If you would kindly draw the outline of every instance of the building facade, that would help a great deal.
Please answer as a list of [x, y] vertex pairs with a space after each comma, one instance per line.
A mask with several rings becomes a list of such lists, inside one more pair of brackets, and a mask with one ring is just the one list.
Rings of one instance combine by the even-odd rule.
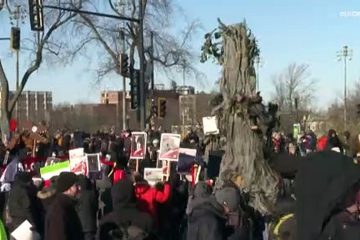
[[[52, 99], [52, 92], [46, 91], [23, 91], [21, 95], [18, 100], [17, 105], [13, 113], [13, 118], [17, 119], [18, 121], [27, 120], [34, 122], [38, 122], [43, 121], [50, 122], [50, 117], [53, 106]], [[16, 92], [10, 92], [9, 100], [11, 100], [15, 93]]]

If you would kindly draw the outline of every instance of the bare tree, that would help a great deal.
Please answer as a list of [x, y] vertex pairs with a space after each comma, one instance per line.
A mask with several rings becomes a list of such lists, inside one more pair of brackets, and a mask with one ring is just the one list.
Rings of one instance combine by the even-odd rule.
[[[274, 116], [277, 110], [276, 106], [270, 105], [269, 110], [272, 113], [266, 111], [262, 103], [262, 99], [259, 94], [255, 94], [256, 86], [256, 79], [254, 65], [254, 60], [258, 53], [258, 49], [256, 41], [250, 30], [245, 23], [226, 26], [220, 22], [220, 27], [212, 32], [205, 35], [205, 42], [203, 48], [202, 60], [205, 61], [210, 57], [214, 57], [223, 67], [223, 72], [220, 84], [221, 94], [216, 96], [212, 104], [219, 104], [214, 109], [214, 113], [220, 114], [222, 132], [226, 133], [226, 139], [225, 154], [221, 163], [219, 180], [217, 182], [217, 187], [221, 188], [227, 181], [232, 181], [245, 191], [251, 194], [250, 205], [263, 214], [268, 214], [272, 212], [275, 203], [277, 199], [278, 185], [279, 180], [277, 175], [269, 166], [267, 162], [264, 158], [264, 136], [270, 137], [274, 121]], [[254, 129], [254, 119], [259, 129]]]
[[308, 108], [313, 100], [315, 95], [315, 87], [316, 81], [310, 78], [311, 76], [308, 65], [304, 64], [299, 65], [295, 63], [288, 65], [288, 67], [280, 74], [272, 78], [274, 88], [273, 99], [279, 106], [280, 110], [293, 112], [295, 109], [295, 98], [298, 98], [298, 109], [304, 110]]
[[[17, 102], [25, 86], [33, 73], [39, 69], [43, 61], [44, 54], [48, 53], [52, 54], [56, 54], [56, 50], [54, 50], [53, 46], [59, 46], [59, 38], [54, 37], [55, 33], [63, 26], [67, 24], [71, 19], [75, 17], [75, 14], [67, 13], [63, 11], [56, 11], [52, 10], [50, 11], [46, 11], [44, 16], [46, 28], [44, 32], [30, 36], [24, 40], [25, 44], [23, 50], [28, 52], [32, 60], [29, 66], [21, 78], [21, 80], [18, 88], [11, 99], [9, 99], [9, 82], [0, 59], [0, 73], [1, 95], [1, 121], [0, 125], [3, 135], [8, 134], [9, 130], [9, 121], [12, 115]], [[11, 1], [12, 4], [23, 4], [28, 1]], [[54, 0], [50, 3], [60, 5], [60, 1]], [[7, 7], [10, 8], [8, 1], [6, 1]]]
[[[143, 12], [145, 12], [144, 23], [144, 33], [146, 65], [149, 66], [152, 60], [164, 73], [171, 74], [186, 69], [186, 73], [196, 77], [202, 76], [200, 72], [192, 65], [197, 58], [192, 52], [192, 48], [190, 44], [191, 38], [201, 25], [196, 21], [189, 22], [179, 34], [173, 31], [172, 18], [178, 9], [174, 2], [170, 0], [156, 1], [158, 0], [143, 0]], [[85, 54], [89, 48], [96, 50], [101, 58], [99, 58], [99, 65], [97, 70], [99, 82], [106, 75], [112, 72], [120, 74], [119, 61], [119, 57], [122, 52], [122, 44], [126, 43], [126, 50], [129, 54], [130, 61], [130, 65], [136, 66], [136, 61], [140, 58], [139, 47], [139, 25], [135, 22], [127, 22], [116, 20], [106, 19], [80, 14], [77, 18], [73, 20], [74, 26], [73, 30], [77, 33], [77, 44], [73, 44], [72, 49], [69, 53], [73, 58], [81, 54]], [[110, 9], [119, 16], [124, 16], [137, 19], [139, 9], [138, 0], [112, 0], [104, 1], [90, 0], [83, 4], [83, 9], [99, 12], [99, 9]], [[154, 42], [154, 46], [152, 50], [150, 46], [151, 35], [153, 36]], [[100, 44], [101, 48], [97, 48]]]

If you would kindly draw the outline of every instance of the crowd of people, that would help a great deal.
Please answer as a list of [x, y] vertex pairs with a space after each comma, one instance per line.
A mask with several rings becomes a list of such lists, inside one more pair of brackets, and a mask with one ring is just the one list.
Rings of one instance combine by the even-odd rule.
[[[310, 153], [332, 150], [353, 157], [357, 156], [358, 144], [350, 144], [350, 136], [346, 132], [342, 140], [333, 129], [326, 136], [318, 137], [310, 129], [303, 132], [295, 139], [292, 135], [288, 135], [278, 132], [273, 133], [272, 144], [269, 150], [269, 164], [282, 175], [282, 179], [277, 214], [273, 216], [263, 216], [248, 204], [249, 198], [248, 193], [240, 191], [238, 183], [229, 180], [222, 188], [214, 193], [214, 182], [217, 178], [208, 178], [206, 173], [201, 173], [199, 178], [195, 178], [193, 174], [185, 175], [178, 173], [176, 166], [171, 168], [171, 175], [162, 182], [152, 185], [144, 179], [144, 167], [157, 167], [157, 157], [161, 135], [161, 129], [150, 128], [147, 133], [148, 145], [146, 155], [137, 172], [131, 167], [130, 155], [131, 149], [131, 130], [125, 131], [120, 134], [114, 132], [90, 134], [78, 131], [58, 131], [45, 143], [40, 143], [37, 147], [36, 156], [28, 156], [32, 151], [20, 139], [12, 149], [8, 149], [9, 155], [3, 154], [2, 159], [7, 159], [3, 164], [1, 183], [1, 205], [2, 217], [0, 223], [0, 239], [11, 239], [10, 233], [19, 227], [26, 219], [32, 225], [31, 229], [38, 239], [53, 240], [77, 239], [92, 240], [122, 239], [197, 240], [236, 240], [295, 239], [294, 212], [295, 197], [294, 180], [297, 170], [296, 159], [311, 155]], [[82, 147], [86, 153], [101, 153], [101, 177], [93, 178], [68, 172], [63, 172], [47, 181], [43, 181], [38, 169], [45, 165], [49, 158], [56, 158], [60, 161], [68, 158], [69, 149]], [[200, 156], [193, 164], [203, 166], [205, 170], [209, 161], [206, 147], [212, 141], [203, 136], [199, 126], [189, 130], [181, 143], [183, 147], [196, 148]], [[342, 215], [336, 219], [359, 229], [360, 225], [350, 221], [358, 212], [356, 206], [360, 199], [354, 193], [348, 200], [346, 215], [342, 210]]]

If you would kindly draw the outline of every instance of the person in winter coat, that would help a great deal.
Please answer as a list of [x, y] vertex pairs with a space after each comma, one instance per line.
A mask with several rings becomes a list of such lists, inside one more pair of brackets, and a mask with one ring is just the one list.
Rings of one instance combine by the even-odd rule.
[[219, 204], [213, 196], [211, 196], [211, 191], [206, 185], [206, 183], [200, 182], [194, 188], [193, 196], [189, 198], [188, 206], [186, 211], [188, 218], [187, 240], [221, 240], [225, 239], [225, 224], [226, 220], [224, 208]]
[[353, 189], [350, 193], [344, 204], [344, 209], [337, 214], [332, 217], [331, 218], [325, 229], [321, 239], [327, 240], [328, 239], [354, 240], [360, 239], [360, 223], [359, 219], [360, 215], [360, 190], [358, 190], [359, 186], [356, 186], [357, 190]]
[[46, 215], [46, 213], [54, 200], [56, 195], [56, 183], [58, 176], [53, 176], [49, 181], [49, 185], [47, 186], [43, 186], [43, 188], [39, 191], [37, 193], [37, 197], [41, 200], [42, 206], [42, 207], [44, 210], [44, 219]]
[[84, 176], [79, 176], [79, 184], [81, 189], [78, 200], [77, 211], [81, 222], [85, 240], [94, 240], [96, 233], [96, 229], [98, 205], [97, 197], [91, 183], [89, 179]]
[[32, 179], [29, 173], [19, 172], [15, 177], [15, 181], [11, 190], [9, 194], [8, 204], [9, 214], [12, 220], [12, 221], [9, 227], [10, 233], [14, 230], [19, 226], [26, 220], [30, 222], [38, 233], [42, 234], [43, 230], [42, 228], [43, 222], [41, 204], [40, 200], [36, 198], [37, 190], [32, 181]]
[[139, 211], [136, 207], [136, 200], [133, 182], [127, 178], [119, 181], [113, 186], [111, 191], [112, 195], [112, 199], [114, 211], [104, 217], [100, 222], [97, 234], [97, 239], [101, 240], [105, 239], [123, 239], [110, 236], [113, 232], [123, 229], [128, 232], [130, 227], [135, 227], [139, 229], [145, 233], [150, 234], [153, 230], [153, 221], [150, 215], [146, 213]]
[[165, 183], [163, 186], [163, 189], [160, 189], [162, 186], [158, 185], [155, 187], [150, 186], [148, 182], [139, 174], [135, 176], [136, 185], [135, 183], [135, 192], [138, 204], [137, 206], [139, 210], [150, 214], [153, 218], [156, 224], [158, 221], [158, 215], [156, 205], [158, 203], [164, 203], [168, 201], [170, 197], [171, 188], [169, 183]]
[[74, 173], [68, 172], [62, 172], [59, 176], [58, 180], [56, 184], [56, 190], [57, 194], [55, 199], [46, 215], [45, 226], [45, 240], [82, 240], [84, 239], [82, 230], [82, 226], [79, 218], [75, 208], [76, 204], [76, 196], [78, 195], [79, 189], [77, 182], [78, 182], [78, 177]]

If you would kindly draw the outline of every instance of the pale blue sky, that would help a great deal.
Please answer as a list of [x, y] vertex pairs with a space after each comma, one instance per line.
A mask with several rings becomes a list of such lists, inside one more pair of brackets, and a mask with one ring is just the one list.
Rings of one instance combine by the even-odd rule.
[[[318, 80], [317, 102], [319, 107], [324, 107], [332, 101], [340, 98], [343, 91], [343, 64], [337, 61], [336, 53], [344, 45], [349, 45], [353, 50], [353, 60], [349, 63], [348, 80], [350, 86], [360, 77], [360, 40], [360, 2], [353, 0], [326, 0], [292, 0], [201, 0], [176, 0], [183, 9], [187, 16], [199, 19], [204, 29], [193, 40], [194, 51], [199, 55], [204, 33], [211, 30], [217, 26], [217, 16], [226, 24], [241, 22], [244, 18], [258, 39], [264, 63], [260, 71], [260, 88], [267, 100], [272, 92], [271, 76], [279, 73], [288, 65], [293, 62], [309, 64], [313, 78]], [[99, 91], [104, 88], [113, 89], [121, 89], [121, 80], [115, 75], [110, 75], [102, 85], [94, 87], [91, 83], [96, 79], [95, 73], [88, 70], [96, 65], [88, 67], [79, 61], [68, 68], [43, 65], [40, 70], [32, 76], [26, 90], [52, 90], [55, 103], [66, 101], [73, 103], [80, 102], [99, 102]], [[214, 83], [219, 77], [220, 67], [212, 63], [202, 64], [198, 63], [198, 67], [207, 77], [206, 89], [196, 86], [198, 90], [210, 90], [214, 87]], [[10, 79], [15, 79], [14, 68], [15, 55], [11, 55], [8, 42], [0, 42], [0, 56], [4, 62], [6, 71]], [[0, 33], [1, 37], [9, 32], [10, 26], [6, 13], [0, 11]], [[340, 16], [342, 11], [358, 11], [357, 16], [351, 17]], [[158, 82], [166, 82], [165, 77], [159, 77]], [[196, 84], [195, 80], [188, 80], [188, 83]], [[178, 82], [182, 83], [182, 79], [180, 74]], [[22, 25], [23, 29], [30, 27], [27, 25]], [[24, 70], [25, 62], [21, 62]]]

